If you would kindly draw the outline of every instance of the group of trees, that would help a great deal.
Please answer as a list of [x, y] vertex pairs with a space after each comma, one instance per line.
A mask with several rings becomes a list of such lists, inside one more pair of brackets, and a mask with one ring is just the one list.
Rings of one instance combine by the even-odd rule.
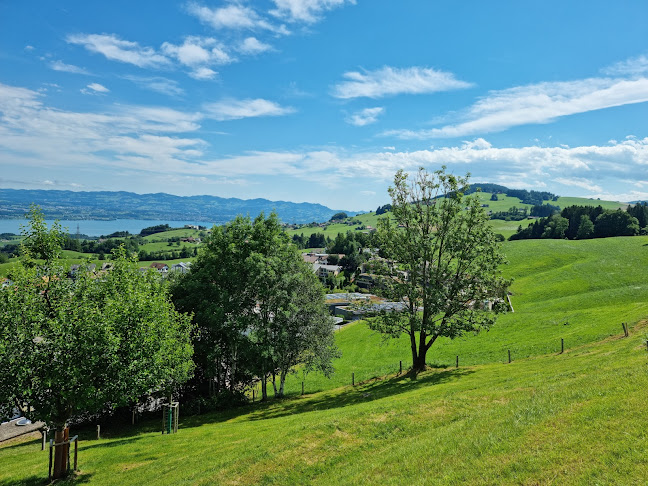
[[223, 391], [238, 394], [255, 379], [261, 380], [263, 399], [267, 398], [267, 383], [271, 380], [276, 397], [283, 396], [286, 376], [298, 364], [306, 371], [317, 369], [327, 374], [332, 371], [331, 360], [336, 354], [332, 321], [326, 312], [322, 286], [282, 228], [276, 215], [265, 218], [263, 214], [254, 219], [240, 217], [213, 230], [189, 273], [181, 276], [173, 285], [173, 299], [180, 311], [192, 313], [200, 335], [195, 345], [196, 377], [193, 383], [194, 394], [213, 395]]
[[[114, 268], [99, 279], [85, 271], [70, 280], [59, 254], [64, 238], [57, 224], [48, 231], [41, 213], [34, 209], [23, 244], [23, 258], [10, 275], [12, 284], [0, 290], [0, 362], [4, 374], [0, 384], [0, 413], [6, 415], [23, 406], [31, 418], [44, 420], [56, 428], [56, 442], [62, 442], [65, 427], [72, 416], [135, 402], [151, 392], [169, 393], [183, 383], [184, 395], [212, 396], [222, 392], [239, 394], [257, 379], [261, 382], [263, 399], [271, 382], [276, 397], [283, 396], [286, 376], [296, 368], [332, 373], [332, 359], [339, 355], [333, 335], [333, 322], [326, 312], [322, 286], [282, 228], [275, 214], [252, 219], [240, 217], [212, 231], [189, 272], [167, 282], [152, 272], [139, 272], [131, 255], [124, 246], [114, 251]], [[361, 248], [378, 243], [383, 259], [375, 271], [383, 276], [382, 294], [405, 305], [405, 311], [378, 313], [369, 326], [389, 337], [407, 334], [415, 373], [426, 368], [426, 353], [440, 336], [453, 338], [491, 326], [498, 312], [503, 310], [508, 283], [498, 269], [505, 261], [478, 197], [465, 195], [468, 180], [445, 173], [445, 168], [430, 174], [420, 168], [411, 184], [406, 174], [399, 170], [392, 186], [390, 216], [380, 219], [376, 239], [351, 232], [338, 235], [328, 246], [329, 252], [361, 255]], [[57, 448], [56, 474], [63, 473], [65, 449]], [[495, 301], [494, 312], [481, 311], [479, 303], [485, 300]]]
[[513, 206], [506, 211], [493, 212], [490, 217], [490, 219], [499, 219], [509, 221], [513, 221], [525, 219], [528, 217], [528, 211], [527, 207], [518, 208], [515, 206]]
[[[536, 220], [526, 228], [519, 227], [516, 233], [509, 238], [513, 240], [546, 238], [553, 239], [584, 239], [619, 236], [632, 236], [637, 235], [646, 228], [646, 222], [648, 218], [648, 207], [641, 205], [630, 206], [626, 211], [620, 209], [614, 210], [605, 210], [600, 206], [570, 206], [563, 209], [560, 213]], [[640, 224], [639, 219], [634, 214], [640, 217], [644, 225]]]
[[[55, 442], [63, 442], [64, 432], [71, 417], [134, 403], [141, 397], [156, 391], [166, 394], [188, 379], [193, 369], [191, 336], [192, 326], [189, 316], [177, 312], [170, 299], [167, 285], [152, 273], [140, 273], [125, 248], [116, 250], [112, 270], [99, 278], [89, 272], [77, 272], [74, 279], [67, 278], [66, 262], [59, 257], [64, 236], [56, 223], [48, 231], [42, 215], [36, 208], [31, 208], [29, 228], [25, 230], [20, 262], [9, 274], [11, 284], [0, 290], [0, 361], [2, 372], [0, 383], [0, 415], [7, 418], [16, 408], [33, 420], [42, 420], [56, 430]], [[55, 477], [61, 477], [66, 471], [65, 446], [56, 446]]]
[[382, 206], [379, 206], [376, 210], [375, 214], [377, 215], [381, 215], [386, 213], [391, 210], [391, 204], [386, 204]]

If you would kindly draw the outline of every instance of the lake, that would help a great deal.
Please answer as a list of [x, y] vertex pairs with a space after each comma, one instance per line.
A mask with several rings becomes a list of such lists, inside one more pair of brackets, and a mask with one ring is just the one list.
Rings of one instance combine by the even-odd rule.
[[[77, 233], [77, 224], [79, 233], [91, 236], [96, 236], [107, 235], [119, 231], [128, 231], [132, 234], [138, 234], [143, 228], [163, 224], [168, 224], [172, 227], [183, 227], [188, 224], [205, 226], [210, 229], [214, 224], [205, 222], [185, 221], [154, 220], [118, 219], [116, 220], [60, 220], [61, 225], [65, 228], [72, 234]], [[28, 220], [22, 219], [0, 219], [0, 233], [9, 233], [20, 234], [20, 225], [26, 225]], [[46, 220], [49, 227], [55, 220]]]

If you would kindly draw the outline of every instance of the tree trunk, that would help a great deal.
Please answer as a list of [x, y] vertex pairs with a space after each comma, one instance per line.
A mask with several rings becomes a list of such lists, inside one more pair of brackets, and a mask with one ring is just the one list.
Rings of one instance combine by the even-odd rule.
[[418, 356], [415, 333], [412, 329], [409, 334], [410, 339], [410, 343], [412, 355], [413, 368], [415, 370], [418, 357]]
[[276, 376], [273, 370], [272, 376], [272, 380], [274, 396], [277, 397], [278, 395], [278, 393], [276, 383]]
[[[69, 444], [59, 445], [55, 446], [55, 450], [53, 479], [57, 479], [64, 478], [67, 474], [67, 464]], [[64, 426], [57, 426], [55, 434], [55, 445], [66, 441], [69, 439], [69, 428]]]
[[286, 376], [286, 374], [285, 372], [281, 372], [280, 375], [280, 386], [279, 390], [278, 397], [284, 397], [284, 388]]
[[264, 374], [261, 379], [262, 398], [260, 399], [263, 401], [267, 400], [267, 376]]

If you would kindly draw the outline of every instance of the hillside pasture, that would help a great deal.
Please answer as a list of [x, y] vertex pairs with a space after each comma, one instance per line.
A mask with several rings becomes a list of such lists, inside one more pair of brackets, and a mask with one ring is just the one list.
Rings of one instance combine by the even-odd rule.
[[[81, 431], [78, 482], [101, 485], [180, 484], [262, 485], [405, 484], [643, 484], [648, 474], [648, 443], [643, 416], [648, 376], [645, 372], [646, 352], [641, 336], [643, 324], [633, 329], [629, 340], [618, 337], [572, 349], [561, 355], [552, 354], [505, 364], [500, 363], [431, 370], [416, 377], [389, 375], [380, 379], [287, 400], [252, 404], [233, 411], [191, 417], [181, 414], [179, 433], [161, 436], [159, 419], [147, 421], [134, 427], [103, 424], [104, 438], [97, 440], [92, 430]], [[47, 453], [40, 451], [40, 440], [0, 447], [0, 485], [40, 484], [47, 475]]]
[[[559, 352], [561, 337], [569, 348], [601, 340], [622, 333], [621, 322], [634, 323], [648, 315], [648, 283], [643, 269], [648, 268], [648, 237], [620, 237], [575, 241], [561, 240], [526, 240], [503, 243], [503, 249], [510, 263], [504, 267], [505, 275], [514, 279], [511, 289], [514, 312], [499, 316], [497, 323], [489, 331], [452, 340], [444, 338], [437, 341], [428, 352], [428, 362], [434, 366], [446, 367], [454, 364], [458, 355], [462, 365], [469, 365], [507, 361], [509, 349], [514, 359]], [[409, 343], [405, 337], [384, 342], [382, 337], [371, 331], [363, 321], [344, 326], [337, 334], [343, 356], [334, 362], [336, 372], [330, 380], [314, 372], [304, 377], [299, 373], [289, 378], [285, 387], [289, 393], [300, 393], [303, 380], [308, 391], [324, 390], [350, 383], [353, 372], [358, 380], [363, 380], [395, 371], [402, 359], [404, 368], [411, 366]]]

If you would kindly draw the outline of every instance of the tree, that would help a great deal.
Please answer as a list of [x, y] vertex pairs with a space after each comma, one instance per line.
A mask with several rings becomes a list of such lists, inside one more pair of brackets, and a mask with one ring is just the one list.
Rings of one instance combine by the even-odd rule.
[[576, 235], [576, 239], [588, 239], [593, 237], [594, 233], [594, 225], [589, 216], [583, 213], [580, 218], [580, 223]]
[[[62, 443], [67, 425], [72, 417], [84, 413], [96, 413], [106, 408], [126, 405], [153, 391], [168, 391], [189, 377], [193, 368], [190, 318], [177, 312], [170, 301], [166, 283], [151, 273], [143, 274], [136, 269], [135, 262], [123, 249], [115, 251], [114, 268], [98, 279], [89, 271], [77, 271], [74, 280], [67, 278], [65, 262], [59, 259], [60, 226], [56, 224], [48, 231], [41, 213], [32, 207], [30, 226], [24, 231], [23, 256], [20, 263], [9, 275], [12, 284], [0, 291], [0, 363], [4, 372], [0, 384], [0, 414], [6, 416], [15, 408], [29, 403], [25, 413], [31, 420], [41, 420], [56, 429], [55, 442]], [[66, 473], [66, 447], [57, 445], [54, 475], [59, 478]]]
[[543, 238], [556, 239], [560, 239], [565, 238], [565, 234], [569, 226], [569, 220], [559, 215], [555, 214], [548, 219], [548, 222], [541, 237]]
[[[260, 367], [258, 371], [262, 386], [262, 399], [267, 399], [267, 380], [271, 377], [275, 397], [283, 397], [286, 377], [296, 365], [302, 365], [305, 371], [317, 369], [327, 375], [333, 371], [331, 361], [338, 355], [334, 340], [334, 324], [326, 310], [322, 286], [310, 267], [303, 260], [298, 250], [292, 245], [273, 214], [265, 222], [255, 221], [255, 227], [259, 229], [253, 232], [253, 238], [260, 244], [248, 263], [253, 267], [251, 285], [256, 296], [256, 310], [249, 335], [258, 352]], [[275, 380], [279, 376], [279, 387]]]
[[[388, 260], [377, 272], [383, 275], [382, 284], [385, 294], [389, 299], [405, 303], [406, 311], [380, 314], [370, 322], [370, 327], [394, 338], [404, 333], [409, 336], [414, 372], [425, 369], [427, 352], [439, 337], [455, 338], [467, 332], [488, 328], [495, 322], [496, 314], [506, 308], [504, 301], [508, 282], [501, 275], [499, 267], [505, 260], [479, 200], [476, 196], [465, 196], [468, 179], [446, 174], [445, 167], [431, 174], [420, 168], [411, 184], [406, 173], [399, 170], [389, 191], [392, 201], [392, 215], [394, 222], [389, 218], [379, 220], [378, 233], [381, 254]], [[480, 311], [479, 304], [486, 300], [495, 301], [494, 312]]]
[[596, 218], [594, 232], [596, 237], [631, 236], [638, 235], [640, 230], [638, 220], [626, 211], [619, 210], [606, 210]]
[[261, 380], [263, 399], [267, 398], [267, 380], [279, 375], [280, 385], [275, 390], [277, 396], [283, 395], [283, 384], [288, 371], [298, 364], [325, 370], [330, 367], [331, 352], [325, 352], [333, 341], [333, 327], [324, 311], [325, 307], [322, 286], [282, 228], [275, 213], [266, 218], [262, 213], [254, 219], [239, 217], [227, 224], [213, 229], [190, 272], [181, 276], [173, 289], [174, 299], [181, 310], [194, 313], [194, 320], [200, 331], [196, 346], [199, 375], [208, 385], [207, 389], [219, 392], [227, 388], [232, 392], [243, 389], [255, 376]]
[[330, 219], [330, 221], [344, 220], [345, 219], [348, 217], [347, 213], [343, 212], [337, 212], [339, 213], [335, 213]]

